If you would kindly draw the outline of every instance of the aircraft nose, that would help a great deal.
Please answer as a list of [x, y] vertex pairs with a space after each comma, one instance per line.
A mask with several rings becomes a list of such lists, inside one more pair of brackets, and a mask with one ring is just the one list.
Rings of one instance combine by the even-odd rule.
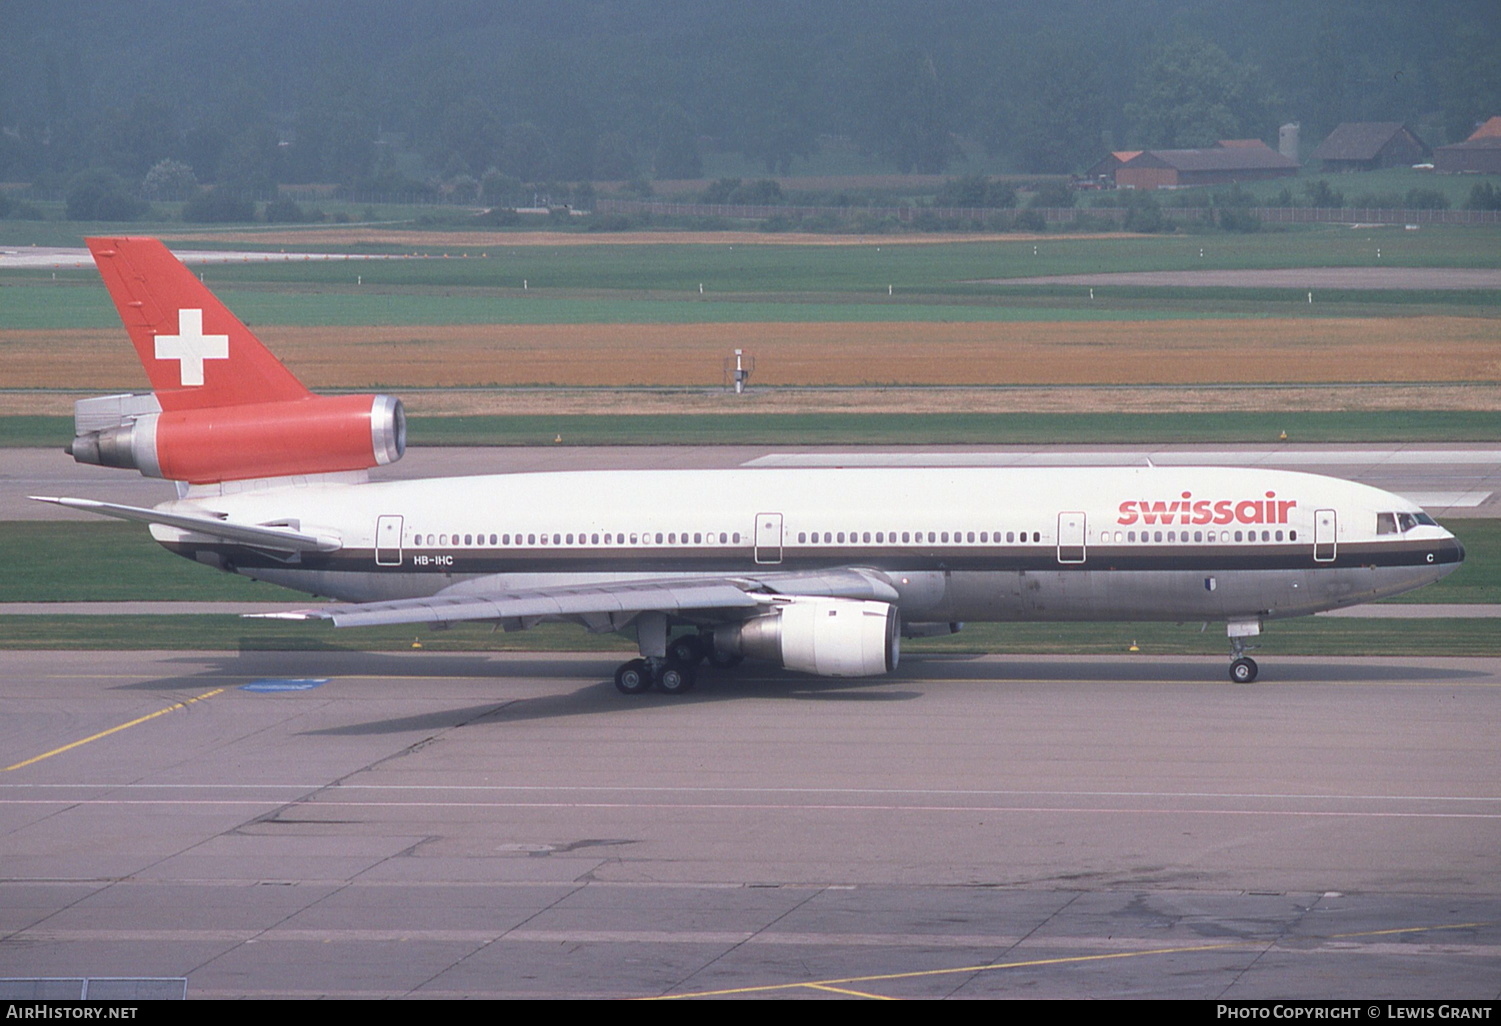
[[1431, 562], [1450, 565], [1456, 567], [1465, 560], [1465, 550], [1463, 544], [1452, 535], [1439, 543], [1435, 552], [1429, 557]]

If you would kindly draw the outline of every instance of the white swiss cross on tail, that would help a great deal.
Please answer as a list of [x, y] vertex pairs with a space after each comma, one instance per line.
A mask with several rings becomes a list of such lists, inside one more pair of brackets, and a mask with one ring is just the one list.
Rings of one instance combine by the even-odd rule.
[[180, 368], [180, 385], [185, 386], [202, 386], [204, 382], [204, 361], [210, 359], [227, 359], [229, 355], [229, 335], [204, 335], [203, 330], [203, 311], [199, 309], [180, 309], [178, 335], [158, 335], [155, 339], [155, 357], [159, 360], [178, 360]]

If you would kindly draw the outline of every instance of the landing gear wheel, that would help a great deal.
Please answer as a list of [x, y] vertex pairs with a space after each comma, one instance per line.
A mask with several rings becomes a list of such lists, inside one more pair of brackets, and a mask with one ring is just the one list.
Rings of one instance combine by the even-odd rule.
[[737, 666], [742, 662], [744, 657], [740, 654], [724, 652], [716, 648], [711, 648], [708, 653], [708, 660], [711, 665], [720, 669], [728, 669]]
[[670, 659], [684, 666], [693, 667], [703, 662], [707, 654], [707, 646], [702, 638], [694, 634], [686, 634], [673, 639], [669, 643], [667, 647], [667, 654]]
[[1230, 664], [1229, 675], [1233, 683], [1247, 684], [1255, 681], [1258, 674], [1258, 668], [1256, 662], [1249, 657], [1239, 657]]
[[648, 664], [645, 659], [634, 659], [622, 664], [615, 671], [614, 679], [615, 685], [620, 692], [629, 695], [641, 694], [649, 690], [653, 683]]
[[669, 695], [681, 695], [691, 690], [695, 683], [695, 674], [692, 666], [674, 661], [670, 661], [661, 668], [656, 681], [657, 690]]

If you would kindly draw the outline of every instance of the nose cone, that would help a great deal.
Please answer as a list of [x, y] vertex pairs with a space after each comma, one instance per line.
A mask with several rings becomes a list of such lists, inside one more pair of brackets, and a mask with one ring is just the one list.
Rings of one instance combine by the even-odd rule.
[[1430, 557], [1431, 561], [1437, 565], [1442, 566], [1445, 574], [1457, 569], [1463, 562], [1465, 558], [1465, 548], [1457, 538], [1451, 536], [1438, 543]]

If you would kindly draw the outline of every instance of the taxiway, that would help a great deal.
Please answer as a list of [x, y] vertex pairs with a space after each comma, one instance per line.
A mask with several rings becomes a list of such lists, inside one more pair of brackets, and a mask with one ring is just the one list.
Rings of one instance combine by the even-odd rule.
[[7, 715], [0, 719], [0, 975], [187, 977], [190, 997], [666, 997], [727, 992], [742, 996], [1294, 998], [1497, 998], [1501, 982], [1501, 758], [1492, 729], [1501, 714], [1501, 660], [1278, 658], [1255, 686], [1205, 684], [1201, 659], [912, 658], [889, 680], [851, 682], [752, 672], [706, 679], [688, 699], [622, 698], [609, 682], [610, 657], [336, 653], [9, 653], [0, 654]]
[[[1501, 517], [1501, 449], [1492, 444], [1453, 443], [1388, 446], [1057, 446], [956, 446], [887, 451], [830, 447], [702, 446], [413, 447], [400, 462], [371, 472], [372, 479], [405, 479], [497, 473], [611, 469], [698, 469], [778, 466], [1113, 466], [1154, 464], [1158, 466], [1238, 466], [1305, 471], [1358, 481], [1413, 498], [1438, 517]], [[171, 484], [112, 469], [76, 463], [59, 449], [0, 449], [0, 520], [45, 519], [91, 519], [88, 515], [25, 499], [30, 494], [75, 496], [149, 507], [173, 497]]]

